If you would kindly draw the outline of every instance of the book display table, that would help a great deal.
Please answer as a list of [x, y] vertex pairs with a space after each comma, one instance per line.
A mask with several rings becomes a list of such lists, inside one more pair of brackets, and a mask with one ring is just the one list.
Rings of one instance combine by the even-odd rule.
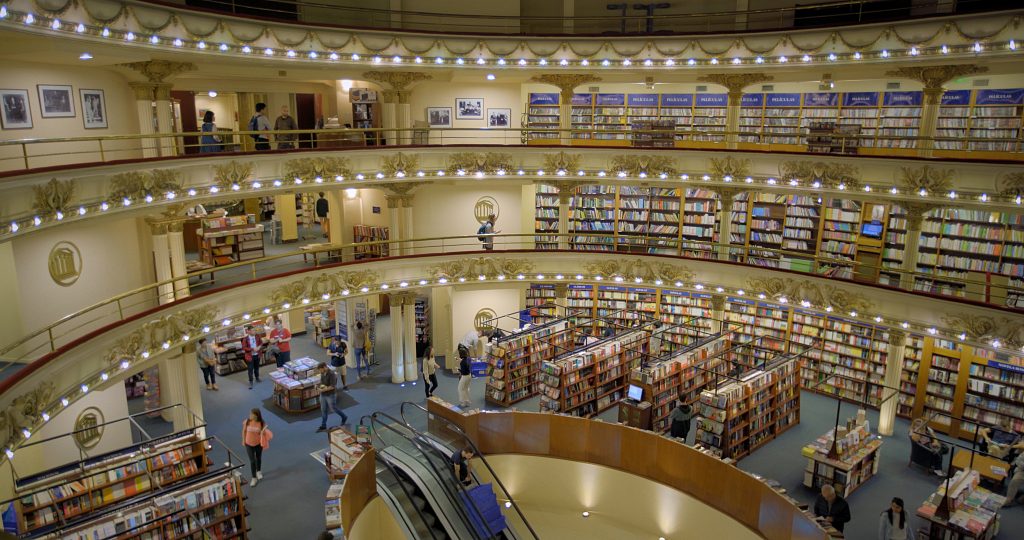
[[862, 408], [858, 413], [859, 424], [854, 425], [852, 419], [847, 426], [839, 426], [839, 438], [836, 445], [838, 455], [837, 459], [830, 459], [828, 455], [835, 439], [833, 429], [802, 448], [802, 453], [807, 459], [803, 483], [807, 487], [815, 489], [826, 483], [832, 484], [841, 496], [846, 497], [877, 473], [881, 445], [882, 441], [877, 435], [871, 434], [869, 424], [865, 417], [865, 412]]
[[[993, 538], [999, 533], [999, 519], [998, 512], [1006, 498], [978, 486], [980, 476], [977, 471], [958, 471], [949, 481], [943, 481], [938, 490], [929, 497], [917, 510], [917, 515], [928, 522], [928, 529], [926, 535], [918, 537], [933, 540], [956, 540], [967, 539], [988, 540]], [[948, 517], [944, 516], [939, 507], [944, 503], [948, 505]]]
[[320, 377], [316, 370], [319, 361], [307, 357], [289, 361], [282, 368], [271, 371], [270, 376], [274, 384], [273, 403], [287, 412], [298, 413], [306, 412], [319, 408], [319, 393], [318, 388]]
[[952, 466], [954, 470], [972, 469], [978, 472], [983, 482], [986, 481], [994, 485], [1001, 485], [1005, 482], [1011, 464], [990, 456], [975, 454], [972, 459], [971, 452], [964, 450], [957, 450], [952, 459]]
[[325, 457], [325, 465], [329, 476], [332, 480], [341, 479], [348, 475], [352, 468], [371, 446], [368, 429], [364, 426], [360, 426], [355, 434], [350, 431], [340, 427], [331, 429], [328, 434], [329, 442], [329, 451]]

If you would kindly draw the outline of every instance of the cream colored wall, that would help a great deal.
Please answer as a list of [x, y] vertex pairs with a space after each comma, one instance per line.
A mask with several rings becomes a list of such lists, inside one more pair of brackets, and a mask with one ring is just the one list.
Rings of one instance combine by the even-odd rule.
[[[38, 232], [12, 241], [19, 293], [18, 300], [23, 308], [21, 315], [23, 331], [34, 331], [84, 307], [153, 282], [155, 278], [148, 236], [135, 218], [126, 218]], [[59, 285], [50, 278], [48, 270], [48, 256], [53, 247], [60, 241], [70, 242], [78, 248], [82, 257], [81, 275], [75, 283], [67, 287]]]
[[[520, 215], [523, 210], [521, 185], [510, 180], [509, 185], [475, 189], [463, 186], [441, 185], [432, 184], [416, 190], [413, 207], [414, 229], [415, 235], [421, 238], [460, 235], [475, 235], [480, 225], [472, 212], [476, 203], [483, 196], [491, 196], [498, 202], [499, 214], [496, 229], [507, 234], [520, 233], [524, 231]], [[477, 249], [481, 244], [473, 238], [463, 240], [465, 249]], [[501, 248], [500, 240], [495, 246]], [[535, 210], [531, 206], [530, 213]]]
[[204, 110], [210, 110], [214, 112], [215, 117], [214, 121], [218, 128], [235, 130], [239, 128], [239, 122], [244, 125], [247, 121], [248, 117], [240, 121], [238, 113], [238, 100], [235, 94], [220, 93], [214, 98], [209, 97], [206, 93], [198, 93], [195, 97], [195, 106], [197, 114], [197, 123], [201, 128], [203, 116], [200, 111]]
[[[464, 336], [470, 331], [474, 329], [474, 317], [482, 309], [486, 308], [492, 310], [499, 317], [517, 312], [520, 308], [520, 299], [523, 295], [524, 285], [513, 283], [499, 287], [494, 286], [466, 287], [461, 287], [454, 290], [452, 296], [452, 347], [455, 348]], [[513, 319], [507, 318], [498, 321], [498, 327], [509, 332], [518, 326]], [[451, 354], [451, 351], [446, 351], [445, 354]]]
[[[233, 100], [232, 92], [257, 92], [267, 94], [267, 102], [271, 120], [279, 115], [281, 105], [294, 105], [289, 94], [302, 93], [322, 94], [323, 98], [323, 110], [325, 117], [337, 114], [338, 106], [334, 81], [315, 82], [305, 81], [289, 81], [286, 76], [278, 80], [242, 79], [214, 79], [198, 78], [183, 78], [174, 80], [174, 90], [185, 90], [194, 91], [204, 95], [211, 90], [228, 93], [228, 98]], [[255, 111], [241, 110], [238, 113], [241, 123], [244, 125]], [[199, 104], [197, 94], [197, 109]]]
[[[84, 62], [79, 66], [53, 65], [4, 60], [1, 86], [5, 89], [27, 90], [32, 118], [33, 129], [0, 130], [0, 140], [60, 137], [93, 137], [139, 133], [139, 125], [134, 96], [123, 75], [101, 66], [89, 66]], [[100, 159], [98, 144], [89, 142], [54, 145], [32, 145], [31, 155], [56, 154], [31, 160], [31, 167], [59, 165]], [[38, 84], [51, 85], [71, 85], [75, 114], [74, 118], [43, 118], [37, 88]], [[108, 122], [107, 129], [84, 129], [80, 89], [103, 89]], [[107, 159], [128, 159], [141, 157], [141, 153], [132, 149], [139, 145], [127, 141], [104, 143]], [[11, 161], [5, 158], [21, 156], [21, 147], [0, 147], [0, 170], [21, 168], [23, 164], [20, 159]]]
[[[511, 109], [510, 128], [519, 128], [524, 104], [518, 83], [505, 83], [501, 82], [502, 72], [499, 70], [495, 72], [499, 79], [492, 82], [486, 81], [484, 72], [474, 72], [451, 81], [428, 81], [415, 85], [410, 100], [412, 119], [416, 121], [426, 121], [426, 108], [431, 107], [452, 107], [452, 128], [486, 128], [487, 109], [500, 108]], [[502, 132], [492, 136], [482, 136], [478, 133], [464, 133], [452, 132], [441, 137], [432, 134], [431, 144], [455, 144], [460, 142], [466, 144], [520, 144], [519, 132]], [[482, 98], [484, 102], [484, 119], [476, 120], [457, 120], [455, 106], [457, 98]]]
[[4, 298], [4, 308], [0, 310], [0, 344], [10, 343], [24, 336], [22, 324], [17, 272], [14, 256], [13, 242], [0, 243], [0, 298]]
[[[380, 189], [357, 189], [357, 195], [355, 199], [349, 199], [345, 196], [345, 221], [350, 233], [352, 226], [360, 224], [374, 226], [390, 226], [385, 192]], [[380, 213], [373, 213], [374, 206], [380, 208]], [[395, 237], [393, 231], [391, 237]]]
[[376, 497], [367, 504], [345, 536], [349, 540], [405, 540], [405, 536], [396, 518], [390, 511], [381, 497]]

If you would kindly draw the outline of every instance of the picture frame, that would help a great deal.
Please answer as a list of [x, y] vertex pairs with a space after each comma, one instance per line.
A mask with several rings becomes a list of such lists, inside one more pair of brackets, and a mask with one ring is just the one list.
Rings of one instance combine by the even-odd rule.
[[84, 129], [104, 129], [108, 128], [108, 112], [105, 105], [105, 100], [104, 91], [100, 89], [80, 89], [81, 107], [83, 114]]
[[456, 98], [456, 119], [465, 120], [471, 120], [476, 119], [480, 120], [484, 119], [484, 98]]
[[426, 116], [429, 127], [449, 128], [452, 127], [452, 107], [428, 107], [426, 110]]
[[38, 93], [40, 102], [41, 116], [44, 118], [72, 118], [76, 116], [71, 85], [37, 85]]
[[487, 127], [498, 128], [506, 128], [510, 127], [511, 117], [511, 108], [487, 108]]
[[33, 129], [31, 109], [28, 90], [12, 89], [0, 89], [0, 125], [4, 130], [25, 129]]

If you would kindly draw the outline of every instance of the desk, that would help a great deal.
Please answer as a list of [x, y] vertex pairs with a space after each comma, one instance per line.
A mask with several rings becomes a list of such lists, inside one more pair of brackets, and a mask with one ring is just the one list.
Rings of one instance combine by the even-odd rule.
[[210, 282], [211, 284], [215, 282], [215, 275], [212, 270], [214, 266], [205, 262], [196, 260], [186, 261], [186, 272], [190, 274], [198, 272], [202, 272], [198, 276], [201, 282], [203, 274], [209, 273], [210, 277]]
[[[303, 258], [304, 262], [308, 262], [308, 257], [312, 254], [314, 265], [319, 265], [319, 259], [322, 253], [316, 251], [330, 246], [332, 244], [326, 243], [314, 243], [299, 247], [299, 250], [303, 252]], [[337, 250], [333, 250], [323, 253], [328, 261], [334, 258], [341, 259], [341, 249]]]
[[[971, 453], [966, 450], [957, 450], [952, 460], [952, 467], [957, 470], [963, 470], [969, 467], [979, 472], [982, 479], [1000, 485], [1005, 481], [1010, 465], [1006, 462], [992, 457], [979, 454], [974, 455], [973, 466], [971, 466]], [[1001, 473], [994, 471], [992, 467], [998, 467], [1002, 469]]]

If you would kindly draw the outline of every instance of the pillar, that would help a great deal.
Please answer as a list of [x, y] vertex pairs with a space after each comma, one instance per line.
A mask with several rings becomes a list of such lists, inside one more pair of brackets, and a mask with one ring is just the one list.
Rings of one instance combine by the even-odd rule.
[[458, 366], [456, 347], [457, 342], [453, 337], [452, 310], [452, 298], [453, 288], [450, 284], [443, 286], [437, 286], [430, 289], [431, 301], [430, 317], [431, 341], [435, 350], [435, 354], [444, 355], [445, 360], [443, 368], [451, 370]]
[[[412, 209], [413, 197], [410, 195], [403, 198], [402, 203], [402, 240], [409, 240], [414, 238], [413, 219], [413, 207]], [[408, 242], [403, 244], [402, 255], [413, 255], [415, 251], [414, 243]]]
[[199, 370], [194, 360], [194, 346], [188, 346], [180, 353], [163, 358], [158, 364], [159, 376], [160, 406], [183, 405], [161, 412], [161, 416], [167, 421], [172, 422], [175, 432], [193, 428], [196, 424], [192, 415], [203, 417]]
[[[155, 93], [155, 85], [147, 83], [130, 83], [129, 85], [133, 92], [135, 97], [139, 128], [140, 135], [150, 135], [156, 132], [154, 124], [153, 104]], [[159, 153], [158, 147], [155, 139], [140, 139], [142, 154], [143, 158], [157, 157]]]
[[[328, 225], [327, 232], [330, 244], [343, 244], [350, 243], [354, 234], [350, 227], [346, 227], [345, 218], [346, 214], [345, 209], [345, 189], [341, 187], [325, 189], [325, 197], [328, 202]], [[351, 248], [348, 253], [343, 252], [343, 260], [352, 260]]]
[[740, 116], [740, 112], [743, 94], [742, 89], [733, 89], [731, 88], [728, 93], [728, 97], [726, 123], [726, 141], [728, 149], [736, 149], [738, 144], [738, 135]]
[[406, 97], [404, 92], [400, 96], [400, 101], [396, 106], [396, 115], [397, 123], [396, 127], [403, 131], [398, 132], [398, 140], [396, 144], [409, 145], [413, 141], [412, 137], [413, 133], [411, 129], [413, 126], [412, 120], [411, 105], [406, 101], [401, 100]]
[[416, 296], [412, 293], [404, 293], [402, 297], [403, 348], [405, 382], [413, 382], [419, 380], [419, 370], [417, 365], [416, 348], [415, 305]]
[[391, 337], [391, 350], [392, 382], [397, 384], [405, 382], [405, 367], [403, 358], [404, 354], [403, 326], [402, 311], [402, 300], [400, 295], [396, 294], [389, 295], [390, 315]]
[[560, 130], [558, 138], [560, 144], [567, 146], [572, 144], [572, 136], [571, 132], [572, 126], [572, 101], [575, 91], [575, 87], [562, 87], [560, 94], [559, 126]]
[[563, 250], [569, 250], [570, 246], [568, 232], [569, 234], [569, 223], [571, 212], [570, 201], [573, 195], [573, 190], [561, 187], [558, 194], [559, 199], [558, 210], [558, 231], [559, 235], [558, 242], [558, 249]]
[[[403, 218], [400, 196], [388, 195], [386, 199], [388, 209], [389, 227], [389, 238], [392, 240], [400, 240], [404, 238], [404, 234], [401, 225]], [[389, 252], [393, 255], [400, 255], [404, 245], [400, 243], [391, 244]]]
[[934, 136], [936, 136], [937, 120], [938, 119], [942, 96], [945, 90], [943, 87], [927, 87], [923, 89], [924, 97], [924, 103], [922, 109], [922, 115], [919, 134], [922, 139], [919, 142], [918, 154], [922, 157], [932, 157], [935, 146]]
[[[151, 225], [152, 229], [152, 245], [156, 282], [162, 282], [170, 280], [173, 276], [171, 262], [170, 249], [166, 225]], [[174, 284], [167, 283], [158, 287], [158, 300], [161, 305], [174, 301], [175, 297], [174, 290]]]
[[733, 203], [736, 197], [745, 191], [732, 188], [723, 188], [718, 190], [720, 198], [721, 209], [718, 222], [719, 227], [718, 242], [720, 245], [717, 249], [717, 255], [719, 260], [727, 261], [731, 260], [731, 252], [730, 248], [731, 240], [731, 231], [734, 219], [733, 212]]
[[884, 386], [882, 396], [882, 401], [880, 409], [878, 431], [880, 435], [893, 436], [895, 419], [898, 406], [898, 390], [901, 380], [901, 374], [904, 362], [906, 333], [898, 330], [890, 330], [884, 376]]
[[[394, 145], [398, 144], [395, 128], [398, 127], [397, 94], [393, 91], [382, 91], [383, 102], [381, 105], [381, 126], [384, 130], [381, 135], [388, 145]], [[382, 143], [378, 139], [378, 145]]]
[[713, 322], [712, 320], [711, 333], [717, 333], [722, 332], [725, 326], [724, 322], [725, 318], [725, 304], [726, 298], [722, 295], [716, 294], [711, 296]]
[[567, 309], [568, 303], [568, 285], [566, 284], [560, 283], [555, 285], [555, 294], [554, 303], [556, 304], [555, 315], [557, 317], [563, 317], [567, 316], [569, 310]]
[[912, 290], [914, 286], [914, 274], [917, 270], [917, 264], [919, 255], [918, 250], [920, 239], [923, 216], [934, 207], [910, 203], [905, 205], [906, 219], [907, 226], [902, 269], [899, 287], [905, 290]]
[[588, 74], [544, 74], [533, 77], [530, 81], [556, 86], [560, 89], [560, 117], [559, 126], [561, 130], [559, 138], [560, 145], [571, 145], [571, 135], [569, 131], [572, 126], [571, 118], [572, 100], [576, 88], [584, 84], [600, 82], [601, 78]]
[[[187, 275], [185, 260], [185, 252], [183, 240], [183, 223], [179, 221], [170, 225], [167, 236], [169, 251], [172, 276], [176, 278]], [[187, 278], [174, 282], [174, 295], [176, 299], [184, 298], [190, 295], [189, 283]]]
[[[157, 126], [157, 132], [167, 134], [174, 133], [173, 111], [170, 93], [172, 85], [167, 83], [155, 84], [155, 95]], [[159, 139], [158, 143], [160, 156], [166, 157], [177, 155], [177, 147], [175, 143], [176, 139], [172, 137], [164, 137]]]
[[280, 242], [285, 242], [296, 241], [298, 237], [297, 208], [294, 193], [289, 192], [274, 196], [275, 206], [275, 216], [280, 223], [280, 233], [277, 239]]

